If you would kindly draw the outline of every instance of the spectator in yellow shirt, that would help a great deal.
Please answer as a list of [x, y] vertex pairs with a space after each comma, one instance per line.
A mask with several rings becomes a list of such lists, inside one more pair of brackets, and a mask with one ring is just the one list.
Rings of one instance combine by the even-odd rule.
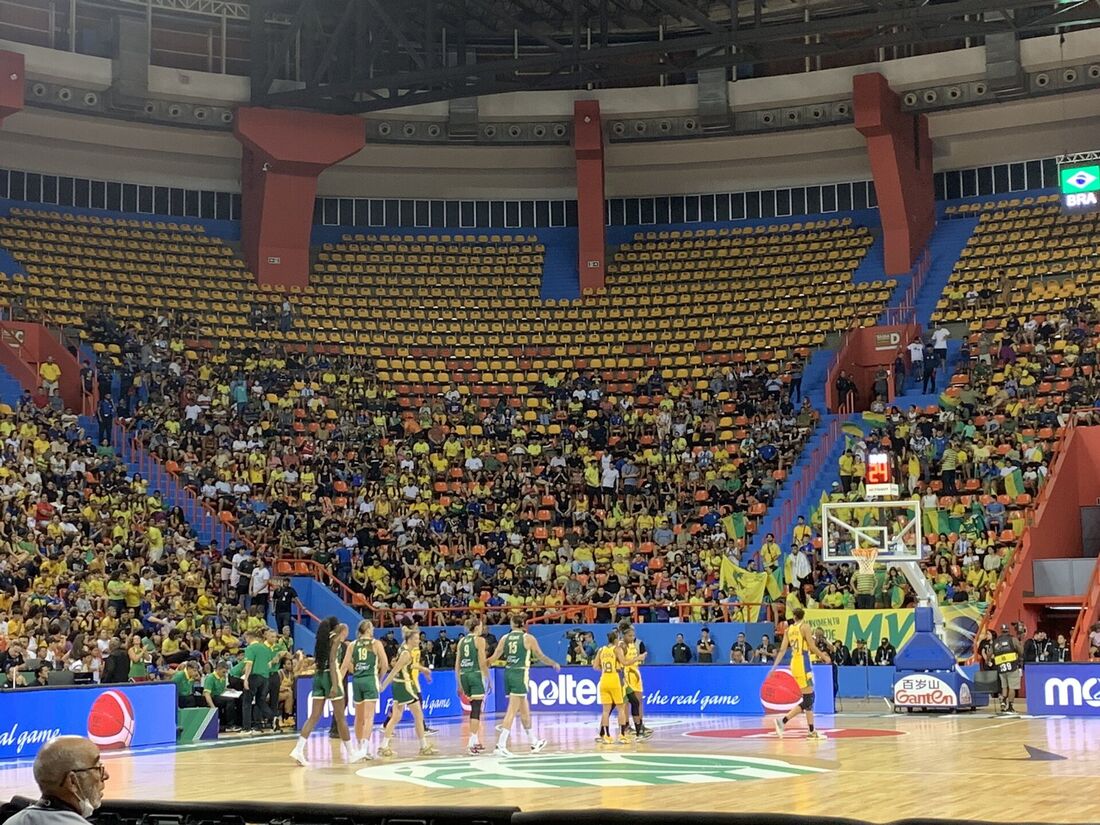
[[41, 380], [41, 387], [47, 396], [52, 397], [58, 395], [59, 389], [59, 380], [61, 373], [61, 369], [54, 361], [53, 356], [47, 356], [47, 360], [39, 365], [39, 376]]
[[769, 533], [765, 538], [765, 542], [761, 548], [760, 553], [761, 560], [765, 571], [770, 571], [778, 567], [778, 563], [782, 551], [778, 544], [775, 542], [773, 534]]

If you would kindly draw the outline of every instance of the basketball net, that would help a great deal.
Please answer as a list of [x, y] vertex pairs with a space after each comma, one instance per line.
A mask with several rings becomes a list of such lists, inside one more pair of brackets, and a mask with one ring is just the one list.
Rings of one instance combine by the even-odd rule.
[[876, 560], [879, 552], [879, 548], [872, 546], [870, 547], [856, 548], [852, 550], [852, 555], [855, 557], [860, 573], [873, 574]]

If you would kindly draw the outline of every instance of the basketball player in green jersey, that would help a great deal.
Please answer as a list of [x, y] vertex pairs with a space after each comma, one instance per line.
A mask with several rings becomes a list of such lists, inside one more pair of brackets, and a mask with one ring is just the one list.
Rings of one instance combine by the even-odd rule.
[[508, 698], [508, 706], [501, 724], [497, 729], [499, 736], [494, 754], [504, 756], [514, 755], [506, 748], [511, 726], [517, 713], [530, 742], [531, 752], [539, 752], [547, 745], [546, 740], [531, 737], [531, 715], [528, 697], [528, 674], [532, 656], [560, 672], [560, 665], [543, 654], [536, 639], [524, 629], [524, 617], [516, 613], [511, 619], [511, 631], [501, 638], [488, 664], [504, 658], [505, 668], [505, 692]]
[[380, 695], [388, 685], [393, 684], [393, 711], [383, 730], [383, 737], [379, 755], [385, 757], [392, 756], [394, 752], [390, 746], [394, 729], [406, 710], [410, 710], [414, 719], [416, 733], [420, 744], [419, 755], [426, 756], [438, 754], [439, 750], [427, 741], [417, 679], [416, 668], [412, 651], [419, 646], [419, 629], [414, 626], [407, 626], [402, 629], [403, 640], [392, 668], [379, 687]]
[[344, 646], [348, 631], [347, 625], [340, 623], [336, 617], [328, 617], [319, 624], [316, 634], [315, 659], [316, 670], [313, 680], [310, 715], [302, 729], [291, 755], [302, 766], [309, 765], [305, 753], [308, 738], [321, 718], [327, 700], [331, 700], [333, 711], [333, 722], [338, 732], [345, 758], [349, 762], [354, 761], [354, 753], [352, 749], [346, 719], [346, 699], [344, 689]]
[[360, 747], [356, 752], [356, 761], [376, 758], [371, 750], [370, 735], [373, 725], [376, 707], [379, 696], [379, 674], [384, 674], [390, 666], [383, 645], [374, 636], [373, 622], [365, 619], [358, 626], [356, 641], [348, 647], [343, 670], [352, 673], [352, 697], [354, 704], [356, 738]]
[[470, 732], [468, 742], [469, 754], [474, 755], [482, 753], [484, 749], [479, 740], [482, 705], [490, 684], [488, 669], [483, 619], [475, 616], [466, 621], [465, 625], [468, 632], [458, 643], [455, 667], [456, 681], [462, 694], [470, 700]]

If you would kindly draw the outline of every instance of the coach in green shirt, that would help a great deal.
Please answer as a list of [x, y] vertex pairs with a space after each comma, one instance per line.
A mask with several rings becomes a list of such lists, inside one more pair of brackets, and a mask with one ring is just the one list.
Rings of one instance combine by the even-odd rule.
[[198, 705], [194, 692], [195, 683], [199, 675], [198, 664], [192, 660], [188, 660], [173, 674], [171, 681], [176, 685], [178, 693], [178, 707], [183, 708], [192, 708]]
[[[242, 711], [246, 729], [249, 725], [256, 730], [268, 730], [274, 728], [274, 714], [269, 703], [269, 679], [274, 654], [271, 648], [264, 644], [259, 633], [248, 631], [245, 635], [247, 643], [243, 658], [230, 671], [231, 676], [236, 677], [246, 688], [251, 697], [251, 706], [246, 704]], [[242, 697], [243, 702], [248, 702], [247, 697]]]
[[203, 699], [207, 707], [218, 711], [221, 731], [234, 732], [239, 731], [240, 699], [223, 696], [228, 686], [228, 666], [225, 660], [218, 660], [215, 665], [214, 672], [206, 676], [203, 683]]

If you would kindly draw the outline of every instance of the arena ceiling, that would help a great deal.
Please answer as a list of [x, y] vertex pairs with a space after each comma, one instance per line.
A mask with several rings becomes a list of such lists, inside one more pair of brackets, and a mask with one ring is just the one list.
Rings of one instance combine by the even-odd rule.
[[1013, 32], [1020, 37], [1100, 24], [1100, 0], [807, 0], [729, 0], [723, 2], [704, 0], [251, 0], [252, 102], [257, 105], [300, 108], [339, 113], [368, 112], [504, 92], [636, 85], [637, 78], [859, 53], [885, 48], [977, 42], [989, 34]]

